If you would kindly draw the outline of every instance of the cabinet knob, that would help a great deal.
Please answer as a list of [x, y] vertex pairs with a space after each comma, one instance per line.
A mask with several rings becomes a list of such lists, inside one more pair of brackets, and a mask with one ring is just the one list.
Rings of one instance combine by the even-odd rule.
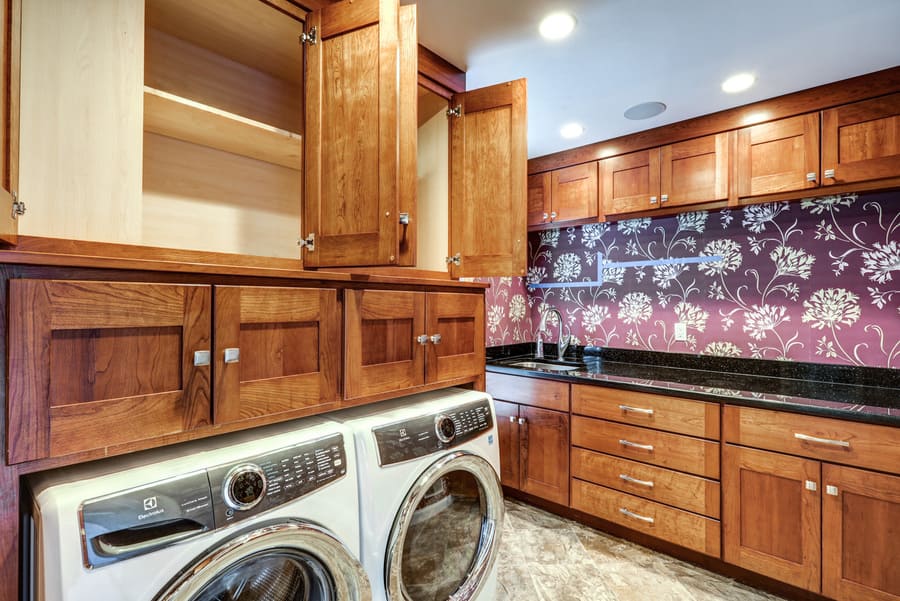
[[509, 418], [508, 417], [510, 423], [515, 423], [516, 421], [516, 417], [512, 415], [510, 415]]
[[429, 340], [429, 336], [427, 334], [423, 334], [416, 337], [416, 342], [417, 342], [422, 345], [426, 345], [427, 344]]
[[826, 494], [827, 494], [831, 496], [837, 496], [839, 495], [839, 491], [837, 486], [830, 485], [826, 485]]
[[441, 343], [442, 339], [442, 338], [441, 334], [435, 334], [431, 336], [430, 337], [430, 341], [434, 344], [436, 345]]
[[193, 365], [196, 366], [206, 366], [210, 365], [211, 357], [211, 352], [208, 350], [199, 350], [194, 352]]
[[833, 169], [828, 169], [824, 170], [824, 177], [830, 179], [834, 179], [835, 177], [835, 170]]
[[528, 422], [526, 422], [526, 418], [522, 417], [521, 417], [517, 419], [519, 425], [524, 425]]
[[240, 359], [240, 348], [226, 348], [224, 351], [224, 363], [229, 364], [234, 363], [238, 363]]
[[542, 218], [545, 222], [548, 218], [548, 213], [544, 212], [542, 215]]
[[660, 198], [660, 202], [661, 204], [667, 202], [668, 200], [668, 195], [666, 194], [662, 194]]
[[649, 200], [650, 204], [657, 204], [657, 196], [651, 196]]
[[817, 180], [817, 175], [815, 172], [811, 172], [806, 174], [806, 180], [809, 182], [816, 182]]
[[817, 489], [817, 484], [815, 481], [807, 480], [805, 482], [805, 489], [811, 491], [816, 491]]
[[550, 215], [551, 221], [555, 219], [556, 219], [557, 215], [558, 214], [554, 211], [550, 213]]

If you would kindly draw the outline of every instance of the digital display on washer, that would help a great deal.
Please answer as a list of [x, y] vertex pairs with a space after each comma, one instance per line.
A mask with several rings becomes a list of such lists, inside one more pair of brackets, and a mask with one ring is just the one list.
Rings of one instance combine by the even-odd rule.
[[446, 411], [431, 414], [379, 427], [373, 429], [379, 456], [379, 465], [384, 466], [410, 460], [457, 446], [480, 435], [494, 426], [489, 401], [485, 399], [451, 408]]
[[211, 484], [216, 526], [221, 527], [260, 513], [310, 493], [344, 476], [348, 472], [343, 434], [336, 434], [239, 461], [208, 469], [209, 480]]

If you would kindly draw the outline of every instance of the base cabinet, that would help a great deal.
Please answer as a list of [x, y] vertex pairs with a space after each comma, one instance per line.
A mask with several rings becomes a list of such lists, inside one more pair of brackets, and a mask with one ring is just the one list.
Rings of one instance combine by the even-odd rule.
[[501, 453], [501, 483], [535, 496], [563, 505], [568, 505], [569, 499], [569, 414], [502, 401], [495, 401], [499, 432], [499, 441]]

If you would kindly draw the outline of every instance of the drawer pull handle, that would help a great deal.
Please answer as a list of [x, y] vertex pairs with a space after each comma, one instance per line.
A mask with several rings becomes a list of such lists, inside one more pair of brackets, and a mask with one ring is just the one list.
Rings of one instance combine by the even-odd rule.
[[624, 439], [620, 439], [619, 444], [626, 447], [631, 447], [640, 449], [652, 452], [654, 449], [653, 445], [634, 443]]
[[841, 440], [829, 439], [812, 436], [800, 433], [794, 433], [795, 438], [803, 441], [847, 448], [850, 448], [850, 442]]
[[632, 477], [625, 474], [620, 474], [619, 477], [622, 480], [626, 482], [650, 488], [654, 488], [654, 482], [652, 481], [640, 480]]
[[625, 405], [620, 404], [618, 408], [624, 412], [630, 412], [643, 414], [649, 416], [654, 415], [654, 410], [636, 407]]
[[654, 524], [655, 521], [653, 517], [643, 516], [630, 511], [625, 508], [620, 508], [619, 512], [628, 517], [643, 521], [650, 524]]

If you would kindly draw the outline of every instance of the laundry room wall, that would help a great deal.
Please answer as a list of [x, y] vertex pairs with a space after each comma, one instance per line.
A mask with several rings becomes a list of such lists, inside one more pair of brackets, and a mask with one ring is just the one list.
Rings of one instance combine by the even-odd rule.
[[[634, 219], [529, 233], [528, 278], [491, 278], [486, 300], [486, 339], [489, 346], [534, 341], [541, 312], [547, 304], [559, 309], [579, 344], [670, 352], [900, 368], [900, 191], [874, 194], [833, 196], [798, 201], [751, 205], [742, 208], [684, 213], [667, 217]], [[644, 261], [652, 264], [644, 267], [610, 267], [603, 270], [602, 286], [528, 290], [526, 283], [595, 281], [597, 252], [608, 262]], [[720, 256], [722, 260], [696, 264], [658, 264], [661, 259]], [[687, 340], [675, 340], [675, 322], [686, 324]], [[555, 340], [558, 331], [554, 323], [545, 339]]]

